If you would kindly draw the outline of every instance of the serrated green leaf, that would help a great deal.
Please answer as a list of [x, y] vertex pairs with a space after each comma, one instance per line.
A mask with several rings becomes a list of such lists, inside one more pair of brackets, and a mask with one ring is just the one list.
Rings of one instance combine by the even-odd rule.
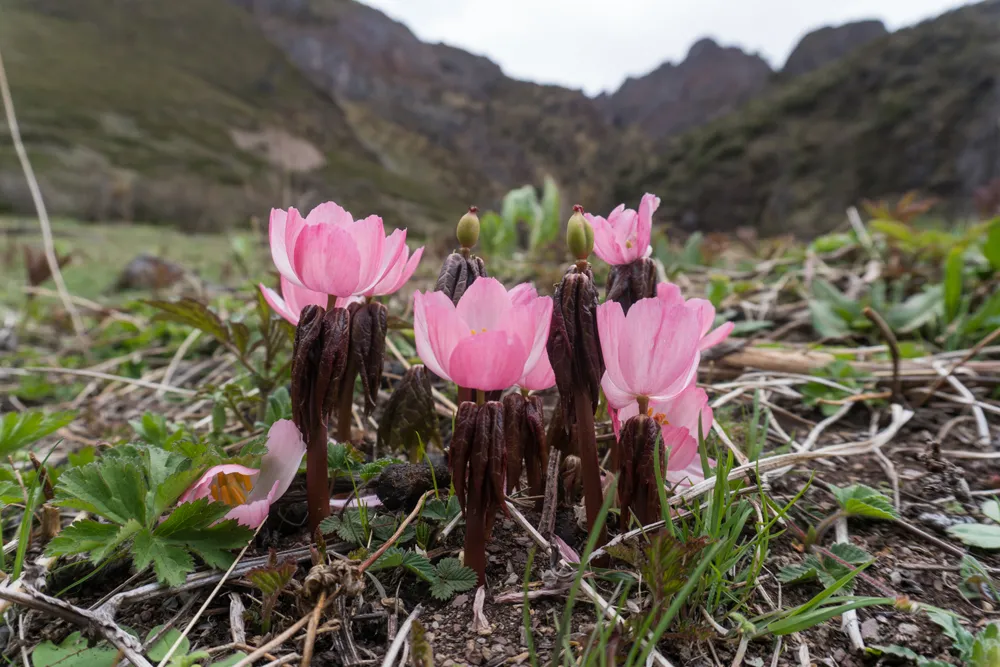
[[232, 562], [234, 557], [231, 551], [245, 547], [253, 536], [253, 531], [233, 520], [219, 520], [227, 514], [230, 508], [221, 503], [209, 503], [206, 498], [178, 506], [165, 521], [158, 525], [154, 532], [154, 536], [166, 545], [187, 549], [195, 553], [211, 566], [218, 568], [227, 568]]
[[889, 645], [887, 646], [873, 646], [868, 649], [868, 653], [874, 655], [889, 655], [914, 661], [918, 667], [950, 667], [949, 663], [943, 661], [928, 659], [921, 656], [909, 649], [898, 645]]
[[27, 446], [69, 424], [76, 417], [76, 413], [71, 411], [46, 414], [41, 411], [12, 412], [5, 414], [0, 420], [0, 455], [6, 455], [20, 448]]
[[845, 338], [851, 333], [849, 324], [837, 314], [832, 305], [823, 301], [813, 299], [808, 301], [813, 327], [819, 337], [833, 339]]
[[477, 582], [477, 575], [475, 571], [470, 568], [463, 566], [457, 558], [444, 558], [437, 563], [436, 569], [436, 573], [438, 580], [447, 582], [452, 589], [456, 592], [462, 592], [473, 588]]
[[846, 515], [859, 517], [889, 520], [898, 518], [897, 512], [888, 498], [873, 488], [859, 484], [841, 488], [832, 487], [831, 490], [837, 499]]
[[457, 593], [451, 586], [449, 582], [438, 579], [431, 583], [429, 591], [433, 598], [437, 600], [447, 600], [452, 598]]
[[975, 524], [961, 524], [950, 526], [946, 531], [953, 537], [968, 545], [990, 550], [1000, 549], [1000, 525], [994, 524]]
[[367, 482], [379, 475], [384, 468], [389, 465], [398, 461], [396, 459], [384, 458], [366, 464], [362, 466], [359, 472], [361, 478], [363, 482]]
[[120, 524], [135, 520], [145, 526], [147, 521], [145, 499], [147, 485], [138, 462], [116, 458], [110, 459], [65, 471], [60, 477], [56, 490], [57, 504], [87, 511]]
[[401, 549], [394, 547], [389, 547], [369, 568], [370, 571], [377, 571], [396, 568], [402, 566], [404, 553]]
[[323, 535], [335, 533], [344, 541], [360, 545], [364, 545], [368, 541], [361, 519], [360, 510], [353, 508], [349, 508], [341, 516], [333, 515], [323, 520], [320, 525], [320, 529]]
[[35, 647], [31, 654], [31, 663], [36, 667], [109, 667], [114, 664], [118, 650], [104, 643], [93, 647], [88, 647], [87, 640], [83, 637], [81, 632], [77, 631], [70, 634], [58, 645], [48, 640]]
[[863, 549], [851, 543], [844, 542], [835, 544], [830, 547], [830, 551], [843, 560], [854, 565], [859, 565], [868, 562], [872, 557]]
[[221, 342], [230, 343], [229, 331], [219, 317], [205, 305], [191, 298], [185, 298], [175, 302], [151, 300], [144, 302], [161, 311], [154, 317], [154, 321], [171, 321], [187, 325], [200, 330]]
[[187, 551], [183, 548], [158, 539], [148, 530], [142, 530], [135, 536], [133, 554], [133, 558], [137, 571], [143, 571], [152, 564], [158, 580], [172, 586], [177, 586], [185, 581], [186, 574], [192, 571], [194, 567], [194, 561]]
[[405, 551], [402, 560], [402, 566], [426, 582], [433, 582], [435, 579], [435, 568], [427, 558], [413, 551]]
[[243, 652], [238, 652], [222, 660], [211, 663], [210, 667], [231, 667], [241, 661], [247, 654]]
[[958, 618], [955, 614], [949, 612], [941, 609], [929, 608], [927, 612], [928, 617], [939, 626], [947, 637], [952, 640], [953, 646], [959, 649], [963, 654], [967, 654], [972, 648], [975, 637], [969, 632], [963, 628]]
[[814, 580], [818, 578], [819, 567], [802, 563], [787, 566], [781, 569], [778, 574], [779, 581], [784, 584], [802, 583]]
[[94, 562], [99, 562], [107, 552], [107, 545], [112, 544], [124, 527], [116, 524], [102, 523], [88, 519], [77, 521], [68, 526], [50, 541], [45, 552], [50, 556], [71, 555], [95, 551], [101, 554], [91, 556]]
[[253, 570], [245, 576], [267, 597], [275, 596], [288, 585], [297, 570], [297, 564], [293, 561], [285, 561], [274, 566], [267, 566]]

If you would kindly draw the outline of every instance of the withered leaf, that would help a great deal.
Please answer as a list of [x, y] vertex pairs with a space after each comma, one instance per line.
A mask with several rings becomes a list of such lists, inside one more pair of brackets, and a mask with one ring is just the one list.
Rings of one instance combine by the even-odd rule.
[[648, 258], [640, 258], [634, 262], [624, 265], [613, 265], [609, 273], [606, 288], [607, 300], [618, 302], [626, 314], [633, 304], [642, 298], [652, 298], [656, 296], [656, 270], [653, 261]]
[[644, 525], [654, 522], [660, 518], [659, 496], [655, 472], [654, 453], [657, 446], [661, 447], [660, 458], [661, 471], [666, 469], [666, 455], [662, 445], [659, 427], [654, 420], [642, 414], [629, 418], [623, 426], [618, 443], [619, 470], [620, 474], [618, 489], [621, 512], [621, 527], [623, 531], [628, 527], [630, 511]]
[[422, 365], [416, 365], [407, 370], [399, 384], [391, 394], [381, 418], [377, 434], [379, 448], [392, 450], [405, 449], [414, 453], [421, 444], [433, 443], [441, 447], [441, 437], [437, 423], [429, 371]]
[[466, 510], [468, 470], [469, 457], [476, 432], [477, 418], [479, 406], [471, 402], [462, 402], [460, 406], [456, 417], [453, 435], [449, 450], [449, 463], [454, 486], [463, 514]]
[[573, 266], [566, 272], [553, 297], [553, 313], [547, 349], [556, 379], [563, 413], [563, 423], [567, 427], [575, 422], [574, 395], [581, 386], [590, 397], [595, 411], [598, 404], [600, 392], [600, 381], [604, 371], [604, 364], [598, 336], [596, 313], [599, 297], [590, 267], [583, 269]]
[[445, 293], [456, 305], [468, 288], [478, 278], [488, 276], [482, 258], [475, 256], [467, 256], [458, 252], [449, 254], [444, 261], [436, 283], [435, 290]]
[[[376, 302], [362, 304], [351, 304], [350, 309], [351, 332], [350, 339], [350, 359], [352, 367], [360, 374], [365, 398], [365, 415], [369, 415], [375, 406], [382, 374], [387, 326], [387, 309], [383, 304]], [[342, 391], [353, 391], [354, 377], [345, 376]]]

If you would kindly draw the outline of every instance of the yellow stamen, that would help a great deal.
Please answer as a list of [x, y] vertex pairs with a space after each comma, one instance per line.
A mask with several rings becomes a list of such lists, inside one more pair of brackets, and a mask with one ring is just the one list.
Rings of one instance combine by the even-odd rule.
[[235, 506], [247, 503], [247, 496], [252, 487], [252, 483], [249, 476], [239, 473], [218, 473], [210, 487], [210, 497], [217, 502], [222, 502], [231, 506]]

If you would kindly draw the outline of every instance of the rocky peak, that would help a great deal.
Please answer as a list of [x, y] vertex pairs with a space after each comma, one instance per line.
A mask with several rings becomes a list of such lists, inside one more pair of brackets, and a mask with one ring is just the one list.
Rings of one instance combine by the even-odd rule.
[[841, 25], [824, 27], [808, 33], [798, 43], [787, 60], [781, 73], [791, 76], [798, 76], [812, 71], [841, 58], [865, 44], [889, 34], [883, 22], [879, 20], [862, 20]]
[[655, 138], [678, 133], [729, 112], [746, 102], [764, 89], [772, 73], [770, 66], [757, 54], [749, 54], [736, 47], [723, 47], [710, 38], [702, 38], [691, 47], [685, 59], [677, 64], [667, 62], [643, 77], [629, 79], [612, 95], [599, 97], [598, 102], [609, 119], [618, 126], [636, 125]]

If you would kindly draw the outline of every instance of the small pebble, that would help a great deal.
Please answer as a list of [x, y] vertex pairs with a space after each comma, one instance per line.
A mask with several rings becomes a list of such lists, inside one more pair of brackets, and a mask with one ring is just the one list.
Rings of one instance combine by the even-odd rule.
[[461, 594], [454, 598], [450, 606], [457, 607], [461, 607], [465, 605], [469, 600], [469, 596], [465, 594]]
[[921, 631], [918, 625], [907, 623], [902, 623], [897, 628], [897, 637], [913, 638], [919, 635]]
[[879, 626], [878, 621], [874, 618], [869, 618], [862, 623], [860, 628], [861, 636], [867, 640], [877, 640], [879, 635]]
[[493, 655], [493, 650], [488, 647], [483, 647], [481, 650], [482, 658], [488, 661], [492, 659]]

